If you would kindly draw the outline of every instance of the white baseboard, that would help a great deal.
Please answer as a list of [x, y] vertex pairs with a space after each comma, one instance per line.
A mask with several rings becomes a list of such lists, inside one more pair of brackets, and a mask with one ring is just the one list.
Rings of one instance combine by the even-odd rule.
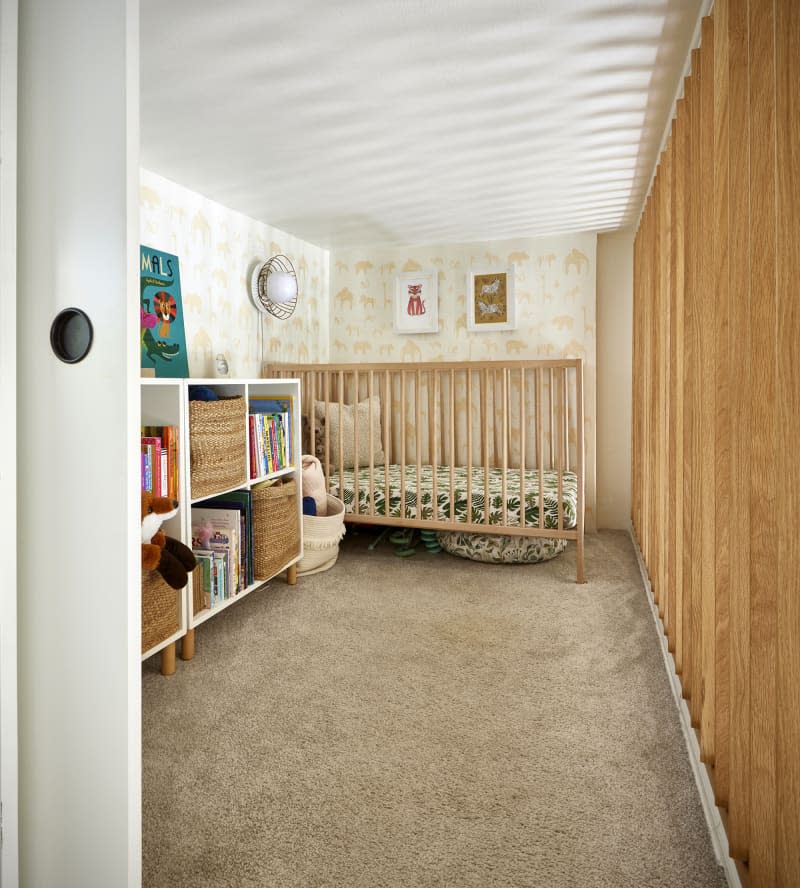
[[715, 803], [713, 790], [706, 770], [700, 759], [700, 750], [695, 732], [692, 727], [690, 714], [683, 696], [679, 677], [676, 673], [672, 655], [668, 650], [667, 641], [657, 607], [654, 602], [652, 589], [642, 555], [632, 527], [629, 527], [629, 534], [635, 551], [651, 612], [656, 626], [666, 670], [678, 712], [691, 767], [694, 775], [712, 843], [717, 860], [723, 868], [730, 888], [743, 888], [735, 863], [730, 856], [727, 837], [718, 808]]

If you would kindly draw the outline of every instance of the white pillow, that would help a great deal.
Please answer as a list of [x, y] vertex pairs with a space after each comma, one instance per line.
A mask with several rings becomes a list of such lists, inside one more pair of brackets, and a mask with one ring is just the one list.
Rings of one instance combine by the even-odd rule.
[[[380, 400], [378, 396], [373, 396], [355, 405], [343, 403], [341, 411], [342, 445], [343, 461], [344, 468], [352, 468], [355, 464], [355, 422], [358, 422], [358, 464], [360, 468], [368, 467], [370, 463], [369, 436], [370, 422], [372, 427], [373, 446], [372, 457], [373, 464], [383, 464], [385, 459], [382, 444], [380, 416]], [[340, 412], [338, 402], [314, 402], [314, 411], [317, 426], [324, 426], [327, 411], [329, 454], [331, 470], [337, 469], [339, 465], [339, 446]], [[324, 429], [318, 435], [317, 456], [324, 461], [324, 454], [318, 451], [324, 447], [326, 435]]]

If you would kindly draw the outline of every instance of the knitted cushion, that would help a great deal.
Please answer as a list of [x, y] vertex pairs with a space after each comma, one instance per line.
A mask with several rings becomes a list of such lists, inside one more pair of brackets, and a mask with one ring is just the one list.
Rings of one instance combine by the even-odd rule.
[[[319, 426], [326, 421], [326, 407], [328, 428], [327, 433], [331, 467], [339, 467], [339, 443], [340, 423], [342, 432], [342, 454], [344, 468], [352, 468], [355, 464], [355, 423], [358, 422], [358, 467], [370, 466], [369, 433], [371, 421], [373, 439], [372, 460], [373, 464], [383, 464], [385, 459], [382, 444], [380, 414], [380, 400], [376, 395], [355, 405], [345, 403], [341, 407], [341, 424], [339, 402], [315, 402], [314, 406], [315, 418]], [[325, 433], [318, 437], [318, 444], [324, 447]], [[318, 446], [317, 456], [323, 459], [323, 454], [319, 452]]]

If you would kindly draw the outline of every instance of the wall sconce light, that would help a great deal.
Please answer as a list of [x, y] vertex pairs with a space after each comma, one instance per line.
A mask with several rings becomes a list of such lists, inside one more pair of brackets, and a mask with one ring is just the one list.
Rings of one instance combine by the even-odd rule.
[[291, 316], [297, 304], [298, 289], [296, 272], [290, 260], [282, 254], [278, 254], [255, 267], [251, 280], [251, 298], [256, 309], [262, 313], [284, 320]]

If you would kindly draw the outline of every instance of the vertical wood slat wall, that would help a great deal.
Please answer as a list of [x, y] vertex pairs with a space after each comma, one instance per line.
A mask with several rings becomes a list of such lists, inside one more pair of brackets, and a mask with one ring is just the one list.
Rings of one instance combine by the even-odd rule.
[[701, 37], [636, 236], [634, 258], [634, 341], [632, 521], [704, 762], [724, 817], [731, 852], [751, 888], [791, 888], [800, 884], [800, 449], [800, 182], [800, 4], [795, 0], [715, 0], [713, 14], [702, 22]]

